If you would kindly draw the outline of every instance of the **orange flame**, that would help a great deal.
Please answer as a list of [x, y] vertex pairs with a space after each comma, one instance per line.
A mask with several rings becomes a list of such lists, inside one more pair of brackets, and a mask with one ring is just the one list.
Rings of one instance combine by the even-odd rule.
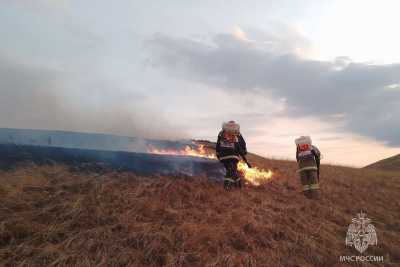
[[[189, 156], [207, 158], [216, 160], [217, 158], [215, 154], [207, 151], [203, 144], [196, 144], [196, 149], [188, 145], [183, 149], [179, 150], [171, 149], [160, 149], [155, 147], [151, 145], [148, 145], [147, 153], [166, 155], [172, 155]], [[262, 184], [271, 179], [273, 174], [271, 170], [265, 171], [267, 170], [259, 169], [256, 167], [249, 168], [245, 162], [240, 161], [238, 164], [238, 169], [243, 175], [246, 181], [253, 185], [258, 186]]]
[[148, 145], [148, 153], [156, 154], [169, 155], [176, 155], [187, 156], [200, 157], [212, 159], [216, 159], [216, 158], [215, 154], [211, 153], [207, 153], [206, 148], [205, 150], [204, 145], [201, 144], [195, 149], [188, 145], [186, 145], [184, 149], [179, 150], [171, 149], [159, 149], [151, 145]]
[[243, 173], [243, 175], [246, 181], [247, 181], [253, 185], [258, 186], [264, 183], [272, 178], [273, 172], [270, 170], [267, 171], [262, 169], [259, 169], [256, 167], [249, 168], [245, 162], [240, 161], [238, 164], [238, 170]]

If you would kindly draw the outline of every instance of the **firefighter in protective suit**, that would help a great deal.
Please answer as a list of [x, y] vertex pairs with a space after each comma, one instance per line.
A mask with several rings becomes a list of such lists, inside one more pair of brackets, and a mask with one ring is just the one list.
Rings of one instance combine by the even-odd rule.
[[241, 188], [242, 185], [240, 175], [238, 171], [238, 163], [240, 159], [240, 156], [243, 156], [247, 154], [246, 144], [244, 139], [240, 133], [240, 125], [233, 121], [230, 121], [222, 124], [222, 130], [218, 135], [216, 147], [216, 154], [218, 159], [223, 163], [226, 170], [226, 174], [224, 180], [224, 188], [229, 189], [233, 185], [237, 187]]
[[319, 199], [319, 170], [321, 154], [317, 147], [312, 145], [312, 139], [308, 136], [302, 136], [294, 140], [297, 148], [296, 153], [296, 157], [298, 164], [299, 169], [298, 170], [303, 188], [303, 192], [306, 197], [312, 199]]

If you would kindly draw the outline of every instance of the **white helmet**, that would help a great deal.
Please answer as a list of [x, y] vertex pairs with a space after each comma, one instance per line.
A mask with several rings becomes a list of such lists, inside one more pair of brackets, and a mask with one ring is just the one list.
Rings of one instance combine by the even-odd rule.
[[296, 139], [295, 140], [295, 144], [298, 145], [305, 144], [312, 145], [312, 141], [310, 137], [311, 136], [302, 136]]
[[222, 125], [222, 130], [230, 133], [239, 134], [240, 132], [240, 125], [234, 121], [230, 121], [228, 122], [224, 122]]

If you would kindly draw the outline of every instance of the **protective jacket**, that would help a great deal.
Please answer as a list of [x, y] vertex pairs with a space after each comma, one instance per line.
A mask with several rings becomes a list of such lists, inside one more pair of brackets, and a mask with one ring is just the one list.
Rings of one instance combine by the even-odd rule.
[[227, 138], [223, 131], [221, 131], [218, 135], [218, 137], [216, 147], [216, 153], [219, 160], [230, 159], [234, 158], [240, 160], [239, 156], [242, 155], [246, 155], [247, 153], [246, 144], [241, 134], [234, 136], [234, 138]]
[[310, 148], [306, 150], [302, 150], [297, 147], [296, 156], [299, 168], [298, 172], [309, 170], [313, 170], [317, 171], [319, 167], [320, 163], [320, 156], [321, 154], [317, 147], [313, 146], [310, 146]]

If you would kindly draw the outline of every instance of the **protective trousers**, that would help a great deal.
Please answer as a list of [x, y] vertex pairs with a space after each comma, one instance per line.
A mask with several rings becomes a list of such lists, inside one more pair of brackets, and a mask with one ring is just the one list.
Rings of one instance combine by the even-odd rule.
[[236, 186], [237, 187], [241, 187], [240, 174], [239, 176], [238, 167], [238, 159], [232, 158], [228, 158], [230, 159], [226, 159], [222, 160], [222, 164], [223, 163], [226, 170], [226, 174], [224, 180], [224, 187], [226, 188], [232, 185]]
[[316, 170], [304, 170], [300, 172], [300, 175], [301, 181], [303, 188], [303, 192], [306, 197], [312, 199], [318, 199], [319, 197], [319, 184], [317, 172]]

